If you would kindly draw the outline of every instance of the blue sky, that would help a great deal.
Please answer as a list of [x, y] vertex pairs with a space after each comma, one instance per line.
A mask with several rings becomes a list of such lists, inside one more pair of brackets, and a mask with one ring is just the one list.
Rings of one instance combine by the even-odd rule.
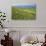
[[13, 6], [19, 6], [28, 5], [32, 5], [30, 6], [35, 5], [37, 4], [34, 3], [29, 3], [25, 4], [13, 4]]
[[18, 7], [22, 8], [26, 8], [27, 6], [27, 8], [34, 7], [36, 6], [35, 2], [34, 4], [17, 4], [13, 6], [20, 8]]

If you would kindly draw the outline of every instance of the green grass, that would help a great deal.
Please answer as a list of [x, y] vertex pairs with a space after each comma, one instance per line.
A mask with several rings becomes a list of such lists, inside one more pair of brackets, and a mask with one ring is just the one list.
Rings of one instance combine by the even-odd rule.
[[12, 7], [12, 19], [15, 20], [35, 20], [36, 18], [36, 8], [20, 8]]

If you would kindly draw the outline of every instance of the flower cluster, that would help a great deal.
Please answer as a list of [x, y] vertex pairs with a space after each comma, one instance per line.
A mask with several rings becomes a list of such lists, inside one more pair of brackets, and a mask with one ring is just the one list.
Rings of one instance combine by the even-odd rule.
[[6, 20], [6, 16], [4, 12], [0, 12], [0, 25], [3, 29], [3, 22]]

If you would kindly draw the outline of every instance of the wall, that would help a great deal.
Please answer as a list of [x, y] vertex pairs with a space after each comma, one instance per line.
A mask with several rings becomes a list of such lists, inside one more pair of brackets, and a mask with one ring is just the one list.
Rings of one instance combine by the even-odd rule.
[[[0, 0], [0, 10], [1, 10], [6, 13], [7, 17], [8, 21], [9, 20], [6, 24], [5, 22], [5, 26], [10, 27], [46, 27], [46, 5], [45, 7], [46, 0], [41, 0], [43, 1], [39, 0]], [[11, 11], [12, 4], [13, 5], [17, 4], [21, 4], [25, 3], [23, 4], [28, 3], [34, 3], [35, 2], [37, 6], [37, 11], [36, 20], [30, 21], [32, 20], [26, 21], [25, 21], [17, 20], [19, 21], [15, 20], [11, 20], [11, 14], [12, 16]], [[18, 25], [18, 23], [19, 23], [19, 24]]]

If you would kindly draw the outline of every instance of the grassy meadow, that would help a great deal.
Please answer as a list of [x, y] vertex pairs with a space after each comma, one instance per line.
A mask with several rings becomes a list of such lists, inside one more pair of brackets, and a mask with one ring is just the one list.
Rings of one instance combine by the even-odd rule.
[[27, 8], [17, 7], [12, 7], [12, 19], [15, 20], [35, 20], [36, 18], [36, 7]]

